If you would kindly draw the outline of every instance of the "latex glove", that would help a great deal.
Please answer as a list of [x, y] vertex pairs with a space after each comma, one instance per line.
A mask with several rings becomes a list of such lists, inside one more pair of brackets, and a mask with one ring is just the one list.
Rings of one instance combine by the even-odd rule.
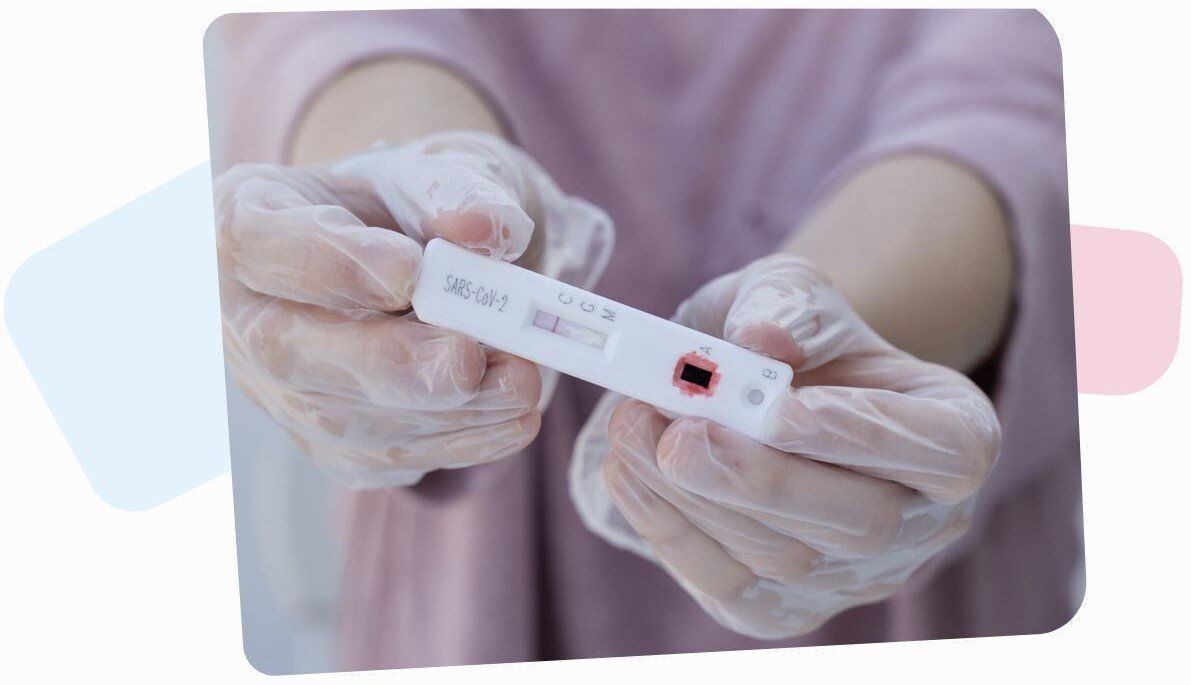
[[[684, 417], [673, 421], [646, 404], [606, 395], [579, 440], [572, 468], [572, 490], [587, 524], [611, 541], [657, 560], [721, 625], [760, 638], [783, 638], [810, 632], [844, 609], [888, 597], [913, 571], [967, 530], [973, 496], [996, 458], [1000, 440], [999, 422], [990, 401], [971, 381], [955, 371], [914, 358], [885, 342], [858, 317], [824, 276], [803, 259], [775, 255], [706, 285], [680, 307], [675, 320], [792, 364], [795, 380], [771, 414], [763, 445], [706, 420]], [[599, 500], [608, 495], [632, 530], [617, 522], [614, 510]]]
[[527, 154], [494, 136], [469, 132], [438, 134], [360, 153], [319, 166], [238, 165], [220, 176], [214, 184], [226, 362], [237, 382], [325, 468], [352, 487], [414, 484], [429, 470], [489, 462], [525, 447], [539, 431], [542, 382], [537, 366], [525, 360], [489, 349], [460, 334], [421, 323], [409, 310], [424, 242], [437, 236], [503, 260], [522, 260], [551, 275], [587, 285], [600, 274], [611, 244], [612, 224], [600, 209], [563, 193]]

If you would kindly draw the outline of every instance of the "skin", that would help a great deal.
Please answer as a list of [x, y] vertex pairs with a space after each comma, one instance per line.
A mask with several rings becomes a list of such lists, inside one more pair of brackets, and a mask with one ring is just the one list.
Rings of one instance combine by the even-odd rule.
[[469, 85], [447, 70], [429, 62], [401, 59], [368, 62], [349, 70], [325, 87], [311, 103], [296, 128], [290, 150], [290, 162], [299, 165], [324, 161], [366, 148], [378, 141], [392, 142], [438, 131], [469, 129], [505, 136], [499, 119], [480, 95]]
[[[1013, 277], [1012, 247], [1003, 210], [993, 192], [971, 171], [948, 161], [922, 154], [885, 158], [857, 171], [826, 196], [781, 249], [808, 258], [828, 274], [862, 318], [890, 343], [918, 357], [962, 371], [971, 370], [996, 348], [1009, 316]], [[324, 89], [310, 105], [294, 134], [289, 160], [296, 164], [316, 163], [362, 149], [378, 141], [391, 141], [441, 130], [469, 128], [504, 135], [499, 118], [474, 88], [451, 72], [429, 63], [404, 58], [369, 62], [348, 71]]]
[[[349, 70], [325, 87], [311, 103], [296, 127], [289, 152], [289, 162], [298, 165], [318, 163], [368, 148], [378, 142], [391, 142], [441, 131], [474, 130], [509, 138], [499, 118], [474, 88], [451, 72], [433, 63], [409, 59], [393, 59], [368, 62]], [[476, 225], [464, 216], [442, 217], [448, 224], [442, 237], [465, 237], [464, 242], [486, 242], [482, 234], [489, 230], [487, 225]], [[533, 269], [541, 259], [545, 245], [540, 232], [535, 232], [525, 253], [514, 263]], [[539, 223], [538, 207], [524, 207], [528, 214]]]
[[884, 159], [858, 171], [821, 202], [783, 248], [787, 251], [808, 258], [828, 275], [861, 317], [887, 341], [919, 358], [968, 372], [997, 348], [1009, 315], [1013, 277], [1012, 251], [1006, 219], [998, 200], [981, 179], [966, 169], [936, 156], [901, 156]]
[[[962, 401], [936, 410], [928, 440], [899, 453], [906, 431], [886, 430], [857, 438], [849, 432], [889, 423], [911, 428], [925, 420], [918, 408], [971, 383], [951, 370], [970, 371], [997, 348], [1010, 313], [1014, 265], [1006, 218], [995, 194], [970, 170], [926, 154], [881, 159], [853, 173], [825, 196], [779, 250], [810, 260], [832, 281], [858, 315], [883, 339], [818, 371], [824, 386], [849, 386], [848, 379], [883, 378], [890, 368], [907, 370], [899, 349], [937, 366], [914, 360], [913, 380], [928, 390], [919, 400], [885, 408], [883, 391], [860, 387], [846, 392], [869, 395], [870, 401], [840, 402], [833, 412], [795, 417], [793, 434], [802, 441], [826, 435], [828, 446], [814, 457], [757, 443], [700, 419], [682, 418], [672, 422], [640, 402], [626, 401], [612, 414], [607, 434], [613, 448], [604, 463], [605, 484], [619, 509], [670, 569], [685, 580], [709, 612], [762, 638], [809, 632], [841, 609], [889, 596], [915, 566], [886, 551], [898, 531], [927, 529], [930, 535], [908, 547], [915, 561], [926, 559], [965, 530], [967, 509], [960, 505], [979, 486], [995, 453], [997, 421], [990, 405], [983, 423], [953, 409], [973, 406]], [[470, 86], [443, 69], [420, 61], [386, 60], [358, 66], [327, 87], [310, 106], [293, 137], [292, 163], [308, 164], [350, 153], [378, 141], [394, 141], [439, 130], [470, 128], [501, 134], [500, 119]], [[786, 331], [762, 322], [735, 333], [736, 341], [799, 368], [803, 352]], [[755, 599], [772, 586], [775, 578], [785, 599], [835, 598], [822, 606], [793, 609], [771, 626], [775, 603]], [[876, 450], [870, 462], [894, 466], [874, 471], [847, 457], [832, 465], [833, 450], [841, 443]], [[962, 449], [953, 447], [936, 428], [957, 423]], [[724, 522], [716, 539], [693, 522], [702, 519]], [[857, 566], [882, 573], [854, 587]], [[821, 521], [834, 504], [842, 534]], [[519, 375], [537, 374], [531, 364], [516, 358]], [[689, 495], [717, 483], [732, 491]], [[828, 431], [843, 406], [848, 420]], [[798, 393], [814, 394], [818, 382], [811, 382]], [[786, 518], [757, 510], [795, 512]], [[931, 454], [930, 445], [942, 445], [942, 456]], [[950, 473], [970, 460], [972, 469]], [[931, 462], [915, 470], [914, 459]], [[812, 580], [825, 587], [804, 588]]]

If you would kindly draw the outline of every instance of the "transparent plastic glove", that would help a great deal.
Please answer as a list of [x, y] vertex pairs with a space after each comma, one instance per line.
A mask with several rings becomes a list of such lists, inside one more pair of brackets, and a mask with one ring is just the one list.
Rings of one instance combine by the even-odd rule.
[[496, 258], [514, 260], [587, 288], [602, 271], [611, 245], [612, 225], [601, 209], [564, 194], [529, 156], [499, 138], [470, 131], [438, 134], [356, 154], [322, 165], [305, 167], [253, 164], [234, 167], [215, 180], [215, 200], [226, 361], [236, 381], [327, 470], [351, 487], [372, 487], [413, 484], [432, 469], [461, 467], [490, 461], [522, 449], [538, 432], [543, 384], [539, 369], [528, 361], [484, 347], [465, 336], [419, 322], [409, 310], [424, 241], [439, 236]]
[[606, 394], [580, 436], [572, 465], [572, 494], [588, 526], [610, 541], [659, 562], [716, 620], [730, 629], [754, 637], [775, 639], [808, 633], [844, 609], [886, 598], [926, 561], [965, 532], [969, 524], [972, 497], [995, 460], [1001, 439], [998, 419], [988, 398], [961, 373], [916, 359], [885, 342], [856, 315], [826, 278], [805, 260], [775, 255], [707, 284], [680, 307], [675, 320], [792, 364], [795, 380], [772, 413], [764, 445], [701, 418], [669, 418], [646, 404]]

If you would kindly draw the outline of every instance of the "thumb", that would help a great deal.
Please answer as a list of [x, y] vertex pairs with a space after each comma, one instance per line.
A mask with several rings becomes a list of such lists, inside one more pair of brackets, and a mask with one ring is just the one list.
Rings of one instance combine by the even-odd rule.
[[533, 242], [534, 222], [519, 206], [508, 204], [490, 204], [455, 210], [444, 210], [422, 220], [420, 227], [421, 238], [426, 241], [439, 237], [474, 251], [494, 258], [515, 261], [523, 255]]
[[800, 369], [806, 363], [807, 358], [802, 348], [790, 333], [777, 325], [766, 322], [750, 322], [737, 329], [734, 334], [728, 336], [730, 342], [768, 357], [788, 364], [793, 369]]
[[868, 335], [869, 329], [852, 310], [826, 276], [806, 260], [791, 255], [779, 254], [756, 261], [742, 272], [739, 288], [725, 318], [724, 335], [727, 340], [789, 364], [797, 371], [810, 370], [855, 349]]
[[457, 133], [424, 137], [393, 148], [384, 148], [343, 159], [333, 165], [331, 173], [365, 182], [384, 204], [401, 230], [420, 242], [440, 237], [491, 257], [511, 261], [518, 259], [530, 246], [535, 224], [526, 209], [536, 204], [534, 186], [524, 179], [525, 172], [522, 160], [493, 139]]

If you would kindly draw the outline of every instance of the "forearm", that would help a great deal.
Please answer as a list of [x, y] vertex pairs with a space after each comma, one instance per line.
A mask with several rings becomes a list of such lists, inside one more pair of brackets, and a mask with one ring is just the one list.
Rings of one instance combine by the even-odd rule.
[[[1012, 280], [1012, 260], [1006, 220], [996, 198], [974, 174], [935, 157], [909, 156], [883, 160], [857, 173], [817, 207], [785, 248], [809, 258], [826, 271], [865, 320], [890, 342], [922, 358], [967, 371], [994, 349], [1008, 317]], [[377, 141], [392, 141], [441, 130], [472, 129], [503, 134], [500, 120], [474, 88], [447, 69], [422, 61], [398, 58], [367, 63], [346, 72], [320, 92], [299, 121], [292, 139], [290, 162], [297, 164], [314, 163], [362, 149]]]
[[305, 164], [318, 162], [363, 149], [378, 141], [393, 141], [443, 130], [468, 129], [504, 135], [499, 118], [472, 86], [451, 71], [432, 63], [408, 58], [394, 58], [365, 63], [343, 73], [315, 97], [296, 126], [289, 152], [291, 164]]
[[880, 161], [856, 173], [814, 209], [802, 227], [785, 245], [786, 250], [809, 258], [829, 274], [850, 303], [877, 332], [894, 345], [924, 359], [967, 372], [995, 349], [1008, 319], [1012, 295], [1013, 261], [1007, 221], [998, 199], [973, 172], [934, 156], [903, 156]]
[[[365, 63], [343, 73], [315, 97], [296, 126], [289, 153], [290, 163], [298, 165], [316, 163], [365, 149], [378, 141], [391, 142], [441, 131], [472, 130], [508, 137], [499, 117], [474, 87], [455, 73], [434, 63], [406, 58], [393, 58]], [[530, 245], [516, 263], [531, 268], [540, 265], [545, 244], [543, 230], [533, 232]], [[537, 224], [541, 222], [537, 206], [527, 206], [526, 210]]]

